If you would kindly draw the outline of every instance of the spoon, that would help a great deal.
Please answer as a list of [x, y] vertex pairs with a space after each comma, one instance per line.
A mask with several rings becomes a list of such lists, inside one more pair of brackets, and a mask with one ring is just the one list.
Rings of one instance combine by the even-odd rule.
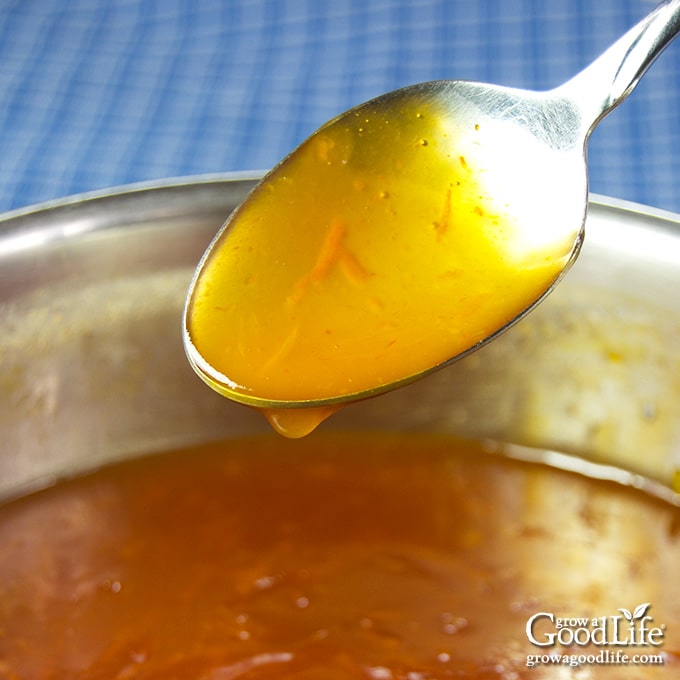
[[393, 91], [350, 110], [324, 125], [271, 171], [230, 216], [201, 259], [188, 292], [183, 321], [184, 345], [191, 365], [205, 382], [228, 398], [261, 409], [277, 431], [291, 437], [303, 436], [342, 405], [386, 392], [424, 376], [484, 346], [534, 308], [557, 283], [577, 257], [583, 239], [587, 200], [586, 144], [593, 129], [604, 116], [627, 97], [651, 63], [680, 30], [680, 0], [667, 0], [653, 11], [582, 72], [553, 91], [535, 92], [464, 81], [432, 81]]

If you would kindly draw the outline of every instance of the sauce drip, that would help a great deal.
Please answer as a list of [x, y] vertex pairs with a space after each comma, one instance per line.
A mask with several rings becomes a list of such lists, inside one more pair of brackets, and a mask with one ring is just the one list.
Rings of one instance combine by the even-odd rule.
[[[628, 678], [678, 679], [680, 670], [680, 510], [634, 490], [486, 453], [479, 444], [430, 435], [320, 434], [295, 443], [277, 436], [236, 440], [125, 462], [0, 507], [0, 678], [28, 680], [182, 680], [267, 679], [408, 680], [565, 678], [564, 665], [526, 668], [527, 654], [548, 653], [528, 642], [525, 630], [530, 615], [551, 611], [557, 616], [611, 616], [649, 601], [653, 625], [667, 625], [663, 646], [623, 649], [628, 653], [664, 653], [665, 665], [634, 666], [585, 666], [598, 680]], [[596, 655], [598, 648], [557, 646], [548, 651]]]
[[[398, 112], [384, 99], [375, 100], [325, 125], [275, 168], [232, 215], [204, 257], [190, 290], [185, 341], [190, 361], [207, 383], [224, 395], [254, 406], [278, 408], [279, 431], [299, 431], [300, 409], [285, 413], [286, 402], [312, 402], [337, 399], [369, 391], [377, 393], [443, 364], [497, 332], [543, 295], [563, 270], [573, 250], [575, 235], [543, 224], [517, 224], [511, 206], [510, 188], [494, 185], [496, 176], [485, 164], [484, 146], [502, 143], [501, 132], [478, 124], [466, 130], [453, 126], [440, 105], [414, 92]], [[319, 422], [327, 411], [307, 414], [308, 423]], [[532, 141], [529, 137], [521, 151], [530, 157]]]
[[262, 413], [275, 431], [280, 434], [289, 438], [300, 438], [310, 433], [322, 422], [338, 410], [341, 406], [327, 406], [291, 409], [283, 408], [261, 408]]

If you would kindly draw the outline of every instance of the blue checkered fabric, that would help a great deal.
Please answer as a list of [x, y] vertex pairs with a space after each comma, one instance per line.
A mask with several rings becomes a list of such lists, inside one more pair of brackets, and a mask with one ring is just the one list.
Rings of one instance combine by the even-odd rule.
[[[343, 110], [383, 92], [415, 82], [443, 78], [477, 80], [544, 90], [566, 81], [655, 6], [650, 0], [257, 0], [0, 0], [0, 211], [75, 193], [146, 180], [207, 173], [268, 168], [322, 123]], [[680, 212], [680, 40], [662, 54], [632, 96], [597, 127], [590, 144], [591, 191]]]

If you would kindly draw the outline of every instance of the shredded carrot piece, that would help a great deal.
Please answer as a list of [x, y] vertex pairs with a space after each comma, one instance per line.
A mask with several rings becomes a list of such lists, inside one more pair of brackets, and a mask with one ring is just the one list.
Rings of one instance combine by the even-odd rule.
[[340, 262], [342, 270], [348, 280], [352, 283], [357, 285], [370, 276], [368, 272], [361, 264], [351, 251], [344, 250]]
[[260, 372], [265, 375], [277, 364], [282, 362], [286, 357], [295, 344], [298, 336], [298, 325], [293, 326], [288, 334], [274, 353], [261, 365]]
[[322, 161], [328, 162], [330, 158], [330, 154], [336, 144], [335, 140], [327, 136], [320, 135], [315, 138], [315, 147], [317, 158]]
[[451, 212], [451, 190], [449, 187], [446, 193], [444, 205], [441, 216], [439, 221], [435, 223], [435, 227], [437, 238], [440, 239], [445, 234], [449, 227]]
[[330, 225], [314, 266], [310, 272], [309, 275], [311, 281], [318, 281], [324, 278], [335, 262], [339, 260], [343, 249], [342, 242], [345, 236], [346, 228], [343, 222], [339, 219], [334, 219]]
[[359, 283], [369, 275], [351, 251], [347, 249], [343, 242], [346, 234], [346, 228], [341, 219], [337, 218], [330, 223], [315, 263], [311, 270], [296, 283], [292, 292], [288, 299], [288, 304], [296, 304], [304, 295], [311, 284], [319, 282], [326, 277], [334, 265], [339, 264], [343, 273], [353, 283]]

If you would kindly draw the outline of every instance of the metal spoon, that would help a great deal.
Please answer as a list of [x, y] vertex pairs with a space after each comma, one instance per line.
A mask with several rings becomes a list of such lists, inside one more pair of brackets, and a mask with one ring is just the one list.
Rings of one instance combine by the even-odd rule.
[[[229, 218], [201, 260], [188, 293], [182, 330], [188, 358], [200, 377], [220, 393], [242, 403], [265, 409], [277, 429], [303, 435], [342, 404], [377, 395], [416, 379], [478, 349], [523, 317], [551, 290], [578, 255], [583, 236], [587, 199], [586, 144], [592, 131], [602, 118], [628, 96], [648, 67], [680, 30], [680, 0], [669, 0], [660, 5], [579, 74], [561, 86], [543, 93], [461, 81], [428, 82], [394, 91], [351, 110], [328, 123], [272, 170]], [[468, 277], [472, 269], [482, 272], [473, 285], [489, 279], [495, 286], [470, 304], [461, 323], [466, 333], [430, 354], [419, 349], [430, 337], [447, 336], [456, 319], [427, 312], [419, 318], [419, 308], [447, 307], [449, 298], [427, 297], [446, 276], [460, 277], [464, 304]], [[477, 238], [475, 229], [489, 231], [477, 257], [444, 263], [440, 272], [424, 255], [410, 271], [408, 260], [390, 256], [391, 241], [399, 241], [403, 252], [419, 255], [420, 241], [401, 241], [407, 215], [410, 224], [432, 224], [430, 243], [449, 243], [460, 230], [459, 247]], [[339, 323], [346, 302], [335, 304], [332, 292], [310, 304], [306, 325], [297, 326], [302, 297], [318, 295], [323, 281], [333, 290], [350, 290], [346, 297], [364, 300]], [[391, 308], [375, 289], [386, 262], [404, 283]], [[352, 372], [362, 348], [382, 343], [385, 347], [362, 361], [371, 369]], [[517, 296], [510, 295], [520, 274], [544, 266]], [[475, 326], [487, 299], [495, 307]], [[273, 305], [263, 290], [283, 290]], [[380, 334], [394, 322], [396, 330], [392, 341]], [[415, 337], [399, 349], [399, 341], [415, 328]], [[420, 363], [395, 364], [423, 354]], [[395, 357], [387, 367], [390, 347], [396, 344]], [[347, 351], [353, 332], [360, 343]], [[396, 327], [399, 316], [416, 319]], [[223, 347], [227, 347], [231, 357], [222, 361]], [[307, 415], [290, 415], [302, 407]], [[263, 279], [270, 288], [256, 288]], [[424, 228], [407, 227], [420, 235]], [[293, 224], [281, 215], [294, 216]]]

